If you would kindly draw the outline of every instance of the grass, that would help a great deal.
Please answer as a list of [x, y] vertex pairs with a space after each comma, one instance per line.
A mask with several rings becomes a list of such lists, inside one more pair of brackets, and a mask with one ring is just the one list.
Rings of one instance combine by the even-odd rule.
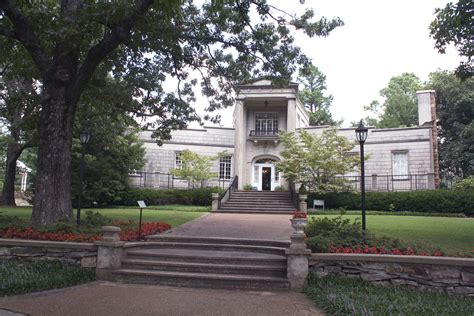
[[324, 309], [328, 315], [473, 315], [474, 311], [474, 302], [472, 298], [451, 296], [444, 293], [423, 292], [404, 286], [378, 286], [362, 280], [330, 276], [319, 279], [311, 274], [308, 279], [308, 286], [306, 290], [307, 295], [312, 299], [314, 303]]
[[[175, 205], [164, 205], [160, 206], [151, 206], [143, 210], [143, 221], [157, 221], [169, 223], [173, 228], [179, 226], [200, 216], [209, 211], [209, 207], [203, 206]], [[93, 209], [92, 210], [115, 220], [125, 220], [132, 219], [138, 221], [139, 219], [139, 209], [136, 207], [119, 207], [115, 208]], [[0, 215], [16, 216], [24, 220], [30, 220], [31, 216], [31, 207], [18, 207], [14, 208], [8, 207], [0, 207]], [[80, 214], [84, 214], [87, 209], [83, 209]], [[75, 217], [75, 210], [74, 212], [74, 219]]]
[[[406, 243], [412, 244], [423, 243], [438, 247], [445, 251], [447, 255], [460, 256], [472, 256], [474, 248], [474, 219], [470, 218], [458, 218], [406, 216], [367, 215], [367, 230], [372, 233], [377, 237], [386, 236], [395, 239], [399, 239]], [[344, 217], [352, 220], [361, 216], [355, 215], [344, 215]], [[309, 217], [334, 217], [338, 215], [313, 215]]]
[[0, 296], [14, 295], [39, 291], [66, 287], [88, 282], [95, 280], [95, 270], [81, 267], [77, 265], [65, 264], [58, 261], [38, 261], [34, 262], [11, 260], [13, 261], [0, 261]]

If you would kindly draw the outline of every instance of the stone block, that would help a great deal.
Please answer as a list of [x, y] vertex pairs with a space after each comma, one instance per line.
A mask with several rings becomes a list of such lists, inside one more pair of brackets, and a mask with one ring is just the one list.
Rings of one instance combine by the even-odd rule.
[[389, 280], [393, 278], [393, 276], [389, 275], [384, 272], [379, 272], [375, 273], [361, 273], [360, 275], [361, 279], [365, 280], [366, 281], [380, 281]]
[[405, 273], [409, 275], [420, 277], [426, 277], [426, 278], [430, 277], [430, 276], [429, 272], [425, 269], [425, 267], [418, 265], [405, 265], [401, 266], [402, 273]]
[[97, 263], [97, 257], [95, 256], [89, 256], [87, 257], [83, 257], [80, 262], [80, 265], [83, 267], [88, 268], [92, 268], [96, 267]]
[[474, 284], [474, 273], [466, 271], [462, 271], [461, 273], [461, 277], [462, 281], [466, 283], [470, 283]]
[[308, 255], [287, 255], [287, 276], [290, 282], [292, 290], [300, 292], [303, 290], [308, 273]]
[[336, 274], [341, 272], [341, 266], [326, 266], [325, 268], [324, 266], [324, 271], [330, 273], [332, 273]]
[[6, 247], [0, 247], [0, 256], [9, 256], [11, 253], [10, 248]]
[[448, 292], [450, 293], [463, 295], [474, 296], [474, 287], [462, 286], [458, 286], [453, 288]]
[[461, 275], [460, 270], [454, 267], [450, 267], [448, 266], [446, 267], [433, 267], [431, 271], [430, 272], [431, 277], [434, 279], [459, 279]]
[[361, 267], [367, 269], [376, 270], [385, 271], [386, 263], [381, 263], [365, 262], [361, 262]]
[[391, 282], [392, 284], [397, 285], [407, 285], [415, 287], [418, 287], [419, 285], [418, 283], [412, 280], [405, 279], [401, 278], [396, 278], [398, 279], [392, 279]]

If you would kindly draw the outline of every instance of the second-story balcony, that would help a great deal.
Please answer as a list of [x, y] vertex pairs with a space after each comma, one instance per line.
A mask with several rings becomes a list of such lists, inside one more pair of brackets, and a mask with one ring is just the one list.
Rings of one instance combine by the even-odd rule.
[[257, 143], [260, 141], [272, 141], [276, 143], [279, 142], [279, 133], [283, 131], [280, 130], [251, 130], [249, 136], [249, 140], [254, 141], [252, 142]]

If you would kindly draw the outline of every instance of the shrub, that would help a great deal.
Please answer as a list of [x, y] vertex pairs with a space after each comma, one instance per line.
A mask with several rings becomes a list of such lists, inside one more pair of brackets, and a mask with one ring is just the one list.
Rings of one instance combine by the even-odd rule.
[[122, 199], [116, 203], [116, 205], [135, 206], [138, 200], [143, 200], [148, 205], [180, 204], [189, 205], [198, 205], [207, 206], [211, 204], [212, 198], [212, 193], [220, 192], [220, 189], [216, 187], [212, 188], [202, 188], [186, 190], [174, 189], [164, 189], [160, 190], [144, 188], [133, 188], [128, 190], [128, 191]]
[[250, 184], [245, 184], [243, 188], [245, 191], [249, 191], [253, 190], [253, 186]]
[[280, 192], [284, 192], [285, 190], [286, 189], [282, 186], [276, 186], [274, 189], [275, 191]]
[[[441, 213], [463, 213], [467, 215], [474, 215], [474, 190], [447, 190], [442, 189], [438, 190], [413, 191], [409, 192], [366, 192], [366, 208], [369, 210], [391, 212], [418, 212]], [[319, 194], [310, 193], [307, 200], [311, 202], [314, 199], [323, 199], [327, 208], [337, 208], [341, 207], [352, 210], [360, 208], [360, 194], [345, 192], [343, 193], [328, 193], [323, 195]]]
[[470, 176], [457, 182], [454, 184], [454, 188], [457, 190], [461, 190], [465, 191], [469, 190], [474, 191], [474, 176]]

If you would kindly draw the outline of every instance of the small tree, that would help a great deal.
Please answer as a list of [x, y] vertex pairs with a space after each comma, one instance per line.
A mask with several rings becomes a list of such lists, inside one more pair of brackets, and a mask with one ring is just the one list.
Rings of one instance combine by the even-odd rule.
[[188, 181], [188, 183], [193, 185], [193, 187], [200, 183], [202, 187], [203, 182], [218, 175], [210, 170], [216, 157], [203, 156], [189, 150], [185, 150], [180, 153], [181, 164], [175, 168], [171, 169], [170, 172], [173, 175]]
[[285, 149], [280, 154], [283, 159], [277, 165], [278, 171], [283, 172], [284, 176], [287, 180], [305, 185], [308, 191], [312, 192], [321, 193], [342, 191], [350, 189], [347, 180], [341, 176], [354, 169], [358, 164], [358, 157], [353, 155], [348, 155], [348, 152], [353, 149], [354, 143], [350, 142], [344, 137], [336, 135], [336, 129], [326, 129], [321, 136], [314, 135], [304, 130], [300, 130], [297, 135], [294, 133], [282, 133], [281, 139]]

